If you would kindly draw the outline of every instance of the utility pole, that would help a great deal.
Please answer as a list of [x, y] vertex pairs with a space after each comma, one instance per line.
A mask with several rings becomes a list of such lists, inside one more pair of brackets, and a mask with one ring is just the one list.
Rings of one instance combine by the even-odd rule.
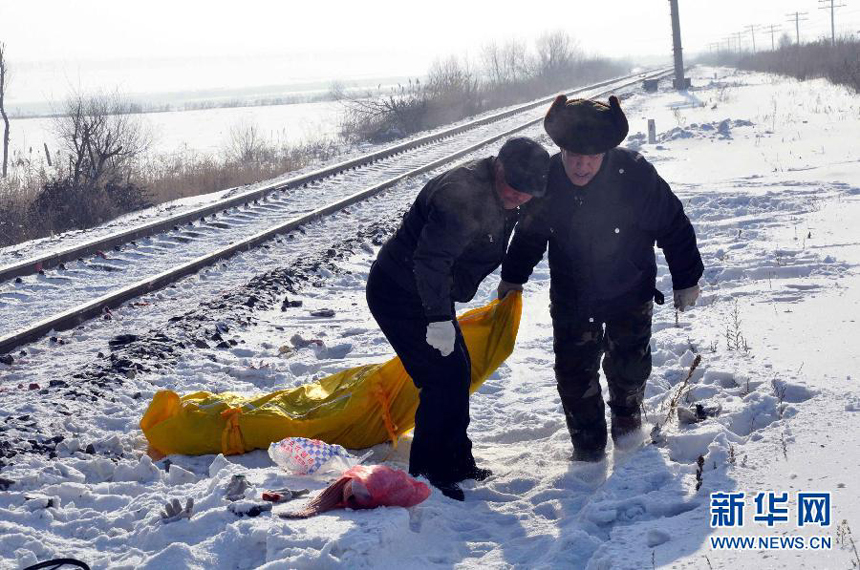
[[840, 8], [845, 6], [845, 4], [836, 5], [833, 0], [819, 0], [819, 4], [823, 4], [818, 9], [828, 9], [827, 3], [829, 2], [830, 6], [829, 7], [831, 14], [831, 21], [832, 45], [836, 46], [835, 45], [835, 9]]
[[774, 32], [777, 30], [781, 29], [781, 26], [775, 25], [771, 25], [766, 29], [770, 32], [772, 41], [772, 51], [775, 51], [775, 43]]
[[684, 70], [682, 53], [680, 23], [678, 4], [678, 0], [669, 0], [671, 16], [673, 36], [674, 65], [675, 73], [675, 88], [678, 90], [686, 90], [687, 84], [684, 75]]
[[737, 50], [739, 54], [742, 52], [742, 37], [744, 34], [744, 32], [737, 32], [732, 35], [736, 38], [735, 39], [737, 44]]
[[795, 22], [796, 30], [796, 45], [800, 45], [799, 26], [799, 21], [809, 21], [805, 16], [809, 14], [806, 12], [795, 12], [792, 14], [788, 14], [786, 15], [793, 17], [788, 20], [790, 23], [792, 20]]
[[754, 54], [756, 52], [755, 39], [755, 32], [758, 28], [760, 26], [756, 25], [748, 25], [747, 28], [750, 32], [752, 40], [752, 44], [753, 52]]

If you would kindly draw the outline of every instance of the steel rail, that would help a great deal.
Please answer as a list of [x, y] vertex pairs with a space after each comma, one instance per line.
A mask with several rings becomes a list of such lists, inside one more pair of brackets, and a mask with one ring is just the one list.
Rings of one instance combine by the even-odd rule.
[[[36, 273], [85, 256], [108, 250], [139, 239], [174, 229], [236, 206], [249, 204], [271, 193], [307, 185], [337, 174], [373, 163], [464, 132], [550, 103], [554, 98], [543, 98], [526, 104], [454, 127], [439, 131], [320, 169], [290, 179], [238, 194], [192, 210], [157, 220], [132, 228], [123, 230], [64, 249], [29, 258], [10, 264], [0, 266], [0, 282]], [[639, 73], [600, 82], [570, 91], [567, 95], [573, 95], [635, 77], [640, 79], [650, 73]]]
[[[219, 249], [156, 275], [139, 281], [66, 311], [59, 313], [30, 326], [0, 337], [0, 354], [7, 353], [17, 347], [37, 339], [51, 331], [65, 330], [77, 326], [82, 322], [103, 313], [106, 308], [114, 308], [131, 299], [161, 288], [220, 260], [231, 256], [240, 251], [251, 249], [278, 234], [289, 232], [377, 194], [401, 181], [435, 169], [499, 140], [539, 123], [543, 118], [537, 118], [497, 134], [412, 170], [355, 193], [343, 199], [255, 234], [241, 241]], [[638, 76], [634, 79], [615, 79], [612, 89], [594, 94], [593, 97], [603, 95], [612, 90], [626, 88], [643, 80]], [[660, 78], [672, 73], [670, 69], [652, 73], [648, 78]], [[614, 82], [603, 82], [589, 89], [598, 89]]]

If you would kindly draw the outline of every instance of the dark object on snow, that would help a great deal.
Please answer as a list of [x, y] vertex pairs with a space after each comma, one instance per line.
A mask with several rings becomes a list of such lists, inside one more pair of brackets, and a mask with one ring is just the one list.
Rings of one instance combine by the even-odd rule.
[[576, 446], [575, 444], [570, 460], [575, 461], [593, 463], [601, 462], [606, 457], [605, 448], [605, 442], [603, 446], [586, 447], [582, 445]]
[[90, 567], [85, 563], [76, 559], [66, 558], [60, 558], [38, 563], [25, 568], [22, 570], [59, 570], [68, 565], [85, 570], [90, 570]]
[[265, 512], [271, 511], [273, 506], [271, 502], [255, 503], [248, 501], [232, 502], [228, 507], [229, 511], [238, 516], [256, 517]]
[[205, 340], [201, 339], [195, 339], [194, 344], [196, 347], [201, 349], [205, 349], [209, 348], [209, 345]]
[[310, 491], [307, 489], [295, 490], [295, 491], [285, 488], [281, 489], [263, 492], [261, 497], [263, 501], [268, 501], [277, 504], [285, 502], [307, 495]]
[[640, 431], [642, 426], [641, 419], [641, 413], [638, 408], [631, 413], [623, 415], [612, 413], [611, 420], [611, 435], [614, 442], [617, 443], [623, 438]]
[[2, 477], [0, 477], [0, 491], [7, 491], [10, 487], [16, 483], [14, 480], [7, 479]]
[[331, 309], [327, 308], [311, 311], [311, 316], [327, 318], [335, 317], [335, 311]]
[[11, 355], [8, 354], [0, 356], [0, 363], [11, 366], [14, 361], [14, 359]]
[[568, 100], [565, 95], [558, 95], [545, 116], [544, 126], [547, 133], [556, 145], [563, 149], [577, 154], [590, 155], [600, 154], [616, 147], [625, 140], [629, 130], [628, 122], [620, 106], [618, 99], [614, 95], [609, 97], [609, 104], [589, 99], [576, 99]]
[[108, 342], [110, 348], [114, 350], [121, 347], [138, 340], [140, 336], [132, 334], [123, 334], [115, 337]]
[[708, 418], [718, 416], [721, 411], [721, 406], [705, 406], [697, 402], [691, 409], [678, 407], [676, 412], [677, 414], [679, 423], [688, 425], [701, 422]]

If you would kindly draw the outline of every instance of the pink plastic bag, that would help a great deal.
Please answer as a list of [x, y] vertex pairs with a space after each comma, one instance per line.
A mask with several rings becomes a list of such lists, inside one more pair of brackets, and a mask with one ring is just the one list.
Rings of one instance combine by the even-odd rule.
[[286, 518], [305, 518], [337, 508], [370, 509], [382, 506], [392, 506], [411, 507], [424, 501], [431, 493], [427, 485], [414, 479], [404, 472], [384, 466], [375, 466], [359, 466], [353, 467], [343, 473], [342, 477], [328, 487], [319, 495], [308, 503], [305, 508], [299, 511], [280, 515]]

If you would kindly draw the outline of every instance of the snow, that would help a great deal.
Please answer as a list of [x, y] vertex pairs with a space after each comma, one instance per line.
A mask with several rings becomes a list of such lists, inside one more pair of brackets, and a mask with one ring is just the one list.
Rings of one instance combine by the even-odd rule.
[[[135, 116], [153, 136], [153, 143], [150, 149], [153, 155], [167, 155], [175, 153], [185, 153], [220, 156], [231, 139], [230, 130], [235, 127], [254, 126], [262, 137], [273, 144], [278, 143], [296, 145], [312, 140], [337, 138], [339, 120], [343, 107], [337, 102], [328, 101], [315, 103], [219, 108], [197, 110], [143, 113]], [[21, 152], [25, 157], [32, 150], [38, 158], [42, 159], [43, 145], [47, 144], [53, 156], [61, 149], [54, 128], [55, 119], [49, 118], [12, 119], [12, 142], [10, 152]]]
[[[837, 540], [843, 523], [860, 529], [856, 473], [860, 457], [857, 321], [860, 317], [860, 160], [854, 141], [860, 125], [860, 97], [820, 80], [806, 82], [724, 69], [696, 68], [690, 93], [637, 94], [623, 101], [635, 136], [654, 117], [661, 137], [657, 146], [631, 139], [676, 190], [696, 228], [706, 268], [699, 305], [677, 317], [667, 305], [656, 309], [652, 345], [655, 366], [646, 391], [647, 428], [666, 419], [672, 397], [688, 409], [696, 404], [719, 412], [698, 422], [663, 424], [657, 444], [632, 442], [595, 466], [569, 462], [570, 444], [553, 377], [552, 333], [548, 309], [549, 268], [542, 262], [524, 291], [524, 314], [515, 352], [471, 399], [471, 431], [478, 463], [495, 471], [488, 481], [465, 483], [466, 502], [450, 501], [436, 491], [417, 508], [330, 512], [311, 519], [286, 521], [275, 516], [289, 504], [254, 518], [231, 513], [224, 492], [233, 474], [244, 474], [253, 487], [244, 500], [257, 500], [262, 489], [324, 489], [330, 478], [287, 476], [260, 450], [241, 456], [172, 457], [150, 461], [137, 422], [156, 389], [261, 392], [296, 385], [346, 367], [384, 360], [391, 351], [365, 307], [363, 285], [377, 246], [366, 234], [295, 292], [304, 305], [282, 311], [279, 303], [256, 311], [254, 323], [238, 327], [231, 316], [214, 314], [206, 326], [222, 323], [243, 343], [229, 350], [187, 348], [160, 370], [141, 371], [95, 402], [70, 397], [63, 408], [47, 404], [55, 392], [15, 388], [62, 378], [88, 365], [114, 335], [166, 328], [168, 318], [239, 287], [260, 271], [286, 265], [354, 235], [356, 229], [379, 219], [391, 226], [429, 175], [408, 181], [351, 212], [307, 226], [307, 233], [264, 250], [243, 253], [216, 270], [184, 280], [176, 288], [142, 298], [151, 305], [116, 309], [114, 320], [89, 322], [70, 334], [64, 347], [43, 340], [28, 347], [29, 356], [0, 368], [0, 439], [16, 437], [18, 427], [35, 423], [43, 436], [63, 435], [54, 459], [29, 451], [12, 457], [0, 476], [17, 482], [0, 495], [0, 567], [19, 568], [51, 557], [76, 556], [99, 568], [539, 567], [592, 569], [669, 567], [850, 568], [856, 554]], [[791, 493], [804, 492], [832, 492], [832, 526], [825, 528], [779, 523], [772, 528], [753, 522], [752, 496], [768, 491]], [[715, 550], [710, 537], [740, 535], [834, 537], [831, 550]], [[710, 528], [709, 494], [742, 491], [749, 497], [744, 529]], [[405, 468], [410, 439], [377, 447], [369, 461]], [[192, 518], [163, 525], [159, 513], [168, 499], [194, 497]], [[493, 297], [498, 275], [486, 279], [471, 307]], [[657, 286], [668, 294], [672, 282], [661, 257]], [[681, 394], [691, 363], [698, 353], [703, 359]], [[311, 317], [310, 312], [332, 308], [333, 318]], [[524, 133], [540, 137], [539, 127]]]

